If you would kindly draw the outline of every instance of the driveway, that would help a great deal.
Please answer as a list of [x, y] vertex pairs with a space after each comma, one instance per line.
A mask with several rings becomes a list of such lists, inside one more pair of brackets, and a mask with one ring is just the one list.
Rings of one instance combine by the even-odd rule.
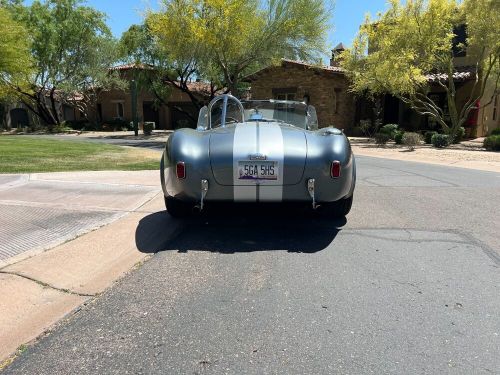
[[28, 349], [6, 370], [6, 374], [120, 373], [263, 374], [383, 374], [419, 374], [423, 373], [486, 374], [500, 373], [500, 241], [498, 205], [500, 201], [500, 174], [375, 158], [358, 157], [359, 176], [353, 209], [347, 221], [330, 221], [294, 216], [294, 212], [269, 212], [242, 216], [236, 212], [186, 221], [180, 233], [173, 239], [161, 229], [170, 218], [164, 211], [148, 214], [135, 229], [136, 247], [143, 252], [155, 254], [145, 264], [91, 303], [81, 309]]
[[158, 171], [130, 172], [87, 172], [45, 173], [26, 175], [0, 175], [0, 267], [64, 242], [111, 222], [128, 213], [137, 209], [160, 191]]

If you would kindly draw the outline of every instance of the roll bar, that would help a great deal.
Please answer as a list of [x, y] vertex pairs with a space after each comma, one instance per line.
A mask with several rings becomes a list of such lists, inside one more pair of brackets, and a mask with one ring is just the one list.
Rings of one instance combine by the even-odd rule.
[[241, 113], [241, 118], [244, 122], [244, 109], [242, 103], [235, 97], [229, 94], [224, 94], [215, 97], [208, 105], [208, 129], [212, 129], [211, 116], [212, 108], [217, 102], [221, 100], [223, 101], [221, 121], [221, 127], [225, 127], [226, 122], [227, 106], [230, 99], [236, 102]]

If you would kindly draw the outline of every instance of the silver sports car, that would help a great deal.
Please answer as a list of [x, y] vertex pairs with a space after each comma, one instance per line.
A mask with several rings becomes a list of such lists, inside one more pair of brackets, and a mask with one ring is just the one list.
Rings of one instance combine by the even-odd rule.
[[169, 137], [160, 163], [161, 183], [168, 212], [175, 217], [182, 217], [204, 209], [205, 205], [215, 205], [222, 202], [254, 202], [258, 203], [283, 202], [308, 203], [314, 209], [334, 217], [342, 217], [348, 214], [351, 208], [356, 177], [355, 160], [348, 140], [342, 131], [331, 127], [318, 129], [315, 107], [300, 102], [271, 100], [261, 101], [241, 101], [230, 95], [222, 95], [213, 99], [210, 104], [200, 110], [197, 129], [179, 129]]

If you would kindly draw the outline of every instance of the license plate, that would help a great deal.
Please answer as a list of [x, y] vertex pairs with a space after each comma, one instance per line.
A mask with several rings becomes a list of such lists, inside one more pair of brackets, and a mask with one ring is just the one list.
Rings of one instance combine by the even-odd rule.
[[278, 162], [274, 161], [238, 161], [238, 175], [240, 180], [278, 180]]

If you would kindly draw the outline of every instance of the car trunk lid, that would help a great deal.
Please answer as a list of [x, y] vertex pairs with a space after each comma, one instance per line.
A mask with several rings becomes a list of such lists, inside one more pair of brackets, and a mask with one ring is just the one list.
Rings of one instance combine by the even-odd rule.
[[[275, 123], [261, 122], [248, 122], [217, 129], [210, 136], [210, 161], [213, 174], [217, 183], [223, 185], [253, 185], [257, 184], [280, 185], [288, 185], [297, 184], [303, 177], [307, 152], [306, 138], [303, 130], [292, 126]], [[262, 177], [245, 179], [240, 178], [240, 169], [242, 162], [257, 165], [272, 166], [277, 168], [271, 179], [267, 179]]]

